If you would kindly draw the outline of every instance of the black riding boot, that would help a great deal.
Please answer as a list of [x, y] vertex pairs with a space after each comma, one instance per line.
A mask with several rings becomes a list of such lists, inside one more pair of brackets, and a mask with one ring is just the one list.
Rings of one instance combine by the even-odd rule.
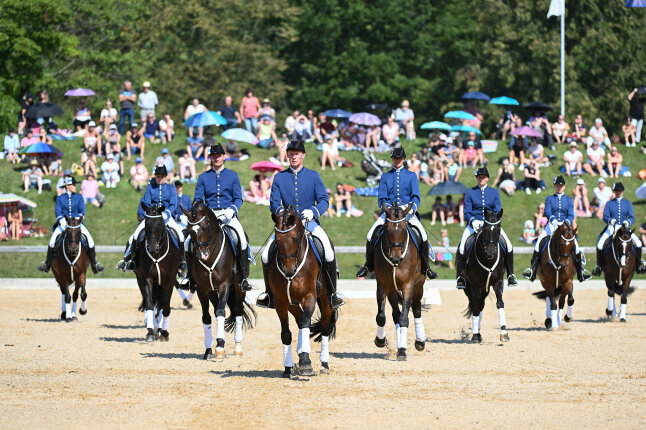
[[264, 308], [268, 308], [273, 309], [274, 307], [273, 298], [271, 290], [269, 284], [268, 274], [269, 268], [269, 264], [262, 263], [263, 271], [263, 276], [265, 284], [265, 290], [264, 297], [261, 293], [258, 298], [256, 302], [256, 306]]
[[104, 265], [98, 262], [97, 263], [95, 249], [94, 247], [88, 247], [87, 250], [88, 257], [94, 274], [100, 273], [104, 271]]
[[641, 247], [636, 247], [636, 270], [638, 274], [645, 274], [646, 272], [646, 266], [642, 262], [642, 247], [640, 246]]
[[123, 272], [130, 271], [134, 271], [135, 267], [135, 262], [137, 247], [136, 248], [137, 241], [133, 240], [132, 244], [127, 244], [126, 249], [130, 248], [130, 252], [126, 254], [122, 260], [116, 264], [117, 269]]
[[603, 254], [601, 250], [597, 249], [596, 253], [597, 255], [597, 262], [595, 267], [593, 270], [592, 275], [596, 276], [600, 276], [602, 271], [601, 265], [602, 267], [603, 263]]
[[531, 259], [530, 266], [530, 267], [523, 272], [523, 276], [527, 279], [533, 282], [535, 279], [537, 274], [537, 270], [539, 259], [539, 253], [538, 251], [534, 251]]
[[241, 281], [240, 286], [243, 291], [251, 291], [252, 287], [248, 281], [249, 266], [248, 249], [246, 248], [240, 251], [239, 259], [240, 275]]
[[365, 264], [359, 268], [359, 270], [356, 275], [358, 277], [366, 277], [370, 272], [374, 271], [374, 252], [373, 247], [371, 241], [367, 241], [366, 244], [366, 253], [365, 251], [366, 260]]
[[514, 273], [514, 260], [513, 251], [508, 252], [505, 258], [505, 264], [508, 277], [507, 279], [508, 283], [508, 287], [514, 287], [518, 286], [517, 280]]
[[591, 274], [584, 270], [582, 259], [582, 254], [579, 253], [574, 255], [574, 262], [577, 275], [579, 282], [583, 282], [591, 278]]
[[428, 241], [424, 241], [420, 249], [422, 265], [422, 269], [426, 276], [430, 279], [435, 279], [438, 275], [430, 267], [429, 248]]
[[188, 271], [186, 261], [186, 254], [184, 249], [184, 245], [181, 241], [178, 246], [180, 255], [180, 260], [176, 277], [178, 285], [187, 285], [188, 277]]
[[337, 267], [336, 258], [330, 262], [326, 262], [325, 269], [328, 275], [328, 298], [330, 306], [333, 310], [345, 304], [343, 298], [338, 295], [336, 291], [337, 289]]
[[54, 254], [54, 248], [48, 246], [46, 260], [40, 264], [37, 268], [37, 270], [42, 271], [40, 272], [48, 273], [50, 269]]
[[457, 274], [456, 283], [456, 287], [459, 289], [463, 289], [467, 286], [464, 277], [463, 271], [464, 261], [464, 256], [458, 251], [455, 256], [456, 264], [456, 276]]

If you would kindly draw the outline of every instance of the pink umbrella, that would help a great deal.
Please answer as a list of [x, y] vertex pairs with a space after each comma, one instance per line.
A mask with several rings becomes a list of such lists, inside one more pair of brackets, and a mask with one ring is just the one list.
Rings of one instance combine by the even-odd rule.
[[368, 113], [362, 112], [364, 113], [357, 113], [353, 114], [349, 117], [349, 121], [360, 125], [373, 126], [381, 125], [381, 120], [375, 115]]
[[516, 129], [509, 134], [516, 136], [536, 137], [538, 138], [544, 136], [540, 132], [533, 128], [527, 126], [523, 126], [521, 127]]
[[75, 88], [77, 89], [72, 89], [67, 91], [64, 95], [67, 96], [78, 97], [89, 96], [93, 96], [97, 94], [92, 90], [90, 89], [79, 88]]
[[262, 171], [267, 171], [282, 170], [283, 168], [282, 166], [277, 164], [270, 161], [260, 161], [253, 164], [249, 167], [253, 170]]

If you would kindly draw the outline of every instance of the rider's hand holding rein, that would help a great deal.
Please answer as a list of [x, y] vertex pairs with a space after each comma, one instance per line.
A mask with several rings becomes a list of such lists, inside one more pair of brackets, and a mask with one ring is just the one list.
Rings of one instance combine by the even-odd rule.
[[313, 220], [314, 219], [314, 215], [313, 211], [309, 209], [304, 209], [306, 210], [303, 210], [301, 215], [304, 220], [308, 222]]

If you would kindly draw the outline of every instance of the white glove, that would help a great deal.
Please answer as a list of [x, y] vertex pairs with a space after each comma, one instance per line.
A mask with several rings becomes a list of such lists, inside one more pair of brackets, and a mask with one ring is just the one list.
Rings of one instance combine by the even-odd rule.
[[473, 229], [476, 230], [480, 229], [484, 223], [482, 220], [473, 219], [471, 223]]
[[65, 218], [61, 218], [59, 221], [59, 225], [63, 230], [66, 229], [67, 225], [68, 225], [66, 220]]
[[163, 219], [166, 220], [169, 218], [168, 211], [164, 211], [162, 214]]
[[623, 225], [627, 228], [631, 227], [630, 226], [628, 220], [624, 220], [623, 223]]
[[613, 226], [616, 224], [616, 220], [614, 219], [613, 218], [610, 222], [610, 225]]
[[227, 220], [229, 220], [233, 218], [235, 214], [235, 212], [233, 209], [229, 208], [228, 208], [223, 211], [224, 218], [225, 216]]
[[188, 219], [186, 215], [182, 214], [180, 217], [180, 223], [184, 226], [186, 226], [188, 223]]
[[311, 221], [314, 219], [314, 215], [312, 210], [308, 209], [305, 209], [301, 214], [302, 218], [306, 221]]

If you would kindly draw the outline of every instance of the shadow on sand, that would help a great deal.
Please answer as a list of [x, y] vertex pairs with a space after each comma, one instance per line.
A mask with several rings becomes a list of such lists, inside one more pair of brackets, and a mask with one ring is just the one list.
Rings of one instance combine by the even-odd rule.
[[388, 352], [380, 353], [356, 352], [329, 352], [332, 357], [343, 359], [382, 359], [388, 355]]
[[41, 319], [33, 318], [24, 318], [21, 320], [25, 321], [32, 322], [53, 323], [66, 322], [60, 318], [45, 318]]
[[203, 357], [199, 354], [183, 353], [157, 353], [153, 352], [151, 353], [140, 353], [141, 356], [145, 358], [154, 358], [175, 359], [200, 359]]
[[239, 371], [225, 370], [221, 371], [217, 370], [211, 370], [210, 373], [216, 375], [220, 376], [222, 378], [236, 377], [253, 378], [283, 379], [282, 375], [282, 371], [276, 370], [259, 370]]
[[121, 325], [107, 324], [103, 324], [101, 327], [103, 328], [123, 330], [130, 329], [144, 329], [144, 325]]
[[107, 342], [129, 343], [145, 343], [145, 339], [142, 335], [142, 337], [100, 337], [99, 340]]

